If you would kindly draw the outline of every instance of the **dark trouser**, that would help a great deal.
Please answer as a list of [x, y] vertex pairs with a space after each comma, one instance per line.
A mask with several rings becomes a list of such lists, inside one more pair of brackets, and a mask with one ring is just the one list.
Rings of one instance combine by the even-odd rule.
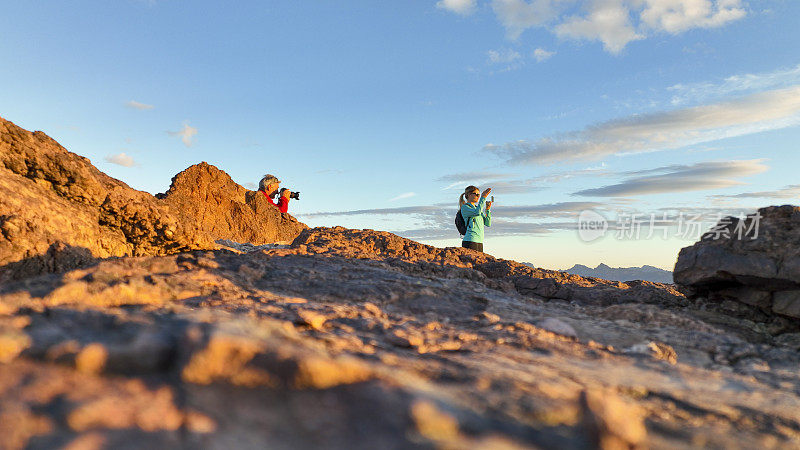
[[462, 247], [483, 252], [483, 244], [470, 241], [462, 241]]

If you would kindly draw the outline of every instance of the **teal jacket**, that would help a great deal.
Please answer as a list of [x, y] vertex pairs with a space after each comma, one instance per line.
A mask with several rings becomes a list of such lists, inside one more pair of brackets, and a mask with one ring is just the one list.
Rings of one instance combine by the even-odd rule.
[[484, 237], [484, 227], [491, 227], [491, 211], [486, 209], [486, 197], [481, 197], [478, 205], [473, 205], [469, 202], [465, 203], [461, 206], [461, 213], [467, 225], [467, 230], [463, 240], [478, 243], [483, 243]]

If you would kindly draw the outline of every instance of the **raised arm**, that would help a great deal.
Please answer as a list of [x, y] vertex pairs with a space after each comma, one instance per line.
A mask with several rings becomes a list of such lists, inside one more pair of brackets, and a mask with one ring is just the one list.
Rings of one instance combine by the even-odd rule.
[[480, 216], [486, 203], [486, 197], [481, 197], [477, 205], [473, 206], [470, 202], [464, 203], [461, 207], [461, 213], [466, 223], [471, 217]]

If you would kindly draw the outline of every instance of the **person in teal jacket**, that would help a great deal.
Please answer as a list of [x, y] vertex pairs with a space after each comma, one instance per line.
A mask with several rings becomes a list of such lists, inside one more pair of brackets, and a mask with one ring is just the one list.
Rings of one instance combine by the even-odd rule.
[[484, 227], [491, 227], [491, 201], [487, 201], [487, 197], [491, 192], [491, 188], [488, 188], [481, 193], [477, 187], [469, 185], [459, 199], [460, 210], [463, 218], [467, 226], [467, 230], [462, 242], [462, 247], [483, 252]]

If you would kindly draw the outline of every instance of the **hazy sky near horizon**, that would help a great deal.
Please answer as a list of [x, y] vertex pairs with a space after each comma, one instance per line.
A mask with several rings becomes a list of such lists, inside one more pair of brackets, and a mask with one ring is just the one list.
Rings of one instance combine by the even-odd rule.
[[[139, 190], [165, 192], [173, 175], [203, 160], [229, 173], [235, 181], [252, 189], [264, 173], [275, 173], [286, 187], [301, 191], [301, 200], [292, 202], [290, 212], [309, 225], [381, 229], [440, 246], [461, 244], [453, 223], [458, 196], [468, 184], [495, 188], [494, 222], [484, 244], [489, 253], [550, 268], [565, 268], [574, 264], [624, 266], [648, 264], [671, 269], [679, 250], [696, 239], [672, 227], [665, 235], [615, 236], [634, 212], [644, 219], [667, 214], [674, 225], [692, 215], [710, 227], [720, 215], [734, 215], [772, 204], [799, 203], [800, 116], [800, 2], [791, 0], [534, 0], [346, 1], [342, 2], [122, 0], [114, 1], [9, 2], [0, 16], [0, 116], [30, 130], [43, 130], [72, 152], [88, 157], [99, 169]], [[594, 210], [610, 222], [606, 237], [585, 243], [575, 230], [580, 211]]]

